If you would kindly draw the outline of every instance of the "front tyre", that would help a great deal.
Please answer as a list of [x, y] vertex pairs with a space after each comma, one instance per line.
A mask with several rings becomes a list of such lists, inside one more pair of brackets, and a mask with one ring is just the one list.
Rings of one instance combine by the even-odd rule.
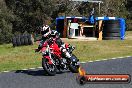
[[42, 58], [42, 66], [44, 70], [45, 70], [48, 75], [52, 76], [56, 75], [56, 66], [54, 64], [50, 64], [48, 63], [48, 59], [44, 58]]
[[72, 59], [70, 65], [69, 66], [69, 70], [74, 73], [78, 73], [78, 67], [79, 69], [78, 61], [77, 57], [73, 54], [71, 58]]

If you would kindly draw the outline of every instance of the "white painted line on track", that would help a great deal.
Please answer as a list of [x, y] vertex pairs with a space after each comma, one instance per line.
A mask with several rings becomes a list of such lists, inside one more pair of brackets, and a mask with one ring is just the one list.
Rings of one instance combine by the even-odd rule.
[[[100, 60], [88, 61], [82, 63], [92, 62], [103, 61], [112, 60], [125, 58], [132, 57], [132, 56], [127, 56], [123, 57], [119, 57], [107, 59], [102, 59]], [[80, 63], [81, 63], [81, 62], [80, 61]]]
[[5, 73], [10, 72], [8, 71], [2, 71]]
[[35, 69], [37, 68], [28, 68], [31, 70]]
[[24, 70], [29, 70], [27, 69], [21, 69]]
[[116, 58], [110, 58], [114, 60], [114, 59], [118, 59]]
[[44, 67], [38, 67], [36, 68], [42, 69]]
[[90, 62], [95, 62], [93, 61], [87, 61]]
[[128, 57], [132, 57], [132, 56], [125, 56]]
[[87, 63], [85, 62], [79, 62], [82, 63]]
[[[103, 61], [111, 60], [124, 58], [132, 57], [132, 56], [127, 56], [123, 57], [119, 57], [107, 59], [98, 60], [92, 61], [80, 62], [78, 63], [83, 63], [81, 64], [90, 62], [93, 63], [91, 62]], [[42, 67], [37, 67], [37, 68], [33, 68], [23, 69], [21, 70], [29, 70], [30, 69], [31, 70], [39, 68], [40, 69], [44, 68]], [[2, 72], [7, 73], [11, 71], [9, 71], [4, 71], [0, 72], [0, 73], [4, 73]]]
[[102, 59], [102, 61], [109, 60], [107, 59]]
[[94, 60], [97, 61], [102, 61], [100, 60]]
[[120, 58], [125, 58], [123, 57], [117, 57]]

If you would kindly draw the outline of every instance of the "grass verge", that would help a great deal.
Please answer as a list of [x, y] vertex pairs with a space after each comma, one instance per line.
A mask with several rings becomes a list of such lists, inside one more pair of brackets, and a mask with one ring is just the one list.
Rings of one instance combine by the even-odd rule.
[[[132, 40], [130, 39], [126, 39], [128, 40], [112, 40], [94, 41], [65, 41], [71, 44], [76, 46], [74, 53], [80, 60], [81, 61], [92, 61], [96, 60], [107, 59], [115, 57], [126, 56], [132, 56]], [[10, 70], [18, 70], [26, 68], [34, 67], [38, 67], [41, 66], [41, 54], [39, 53], [35, 53], [34, 50], [37, 46], [37, 44], [30, 46], [24, 46], [12, 48], [12, 44], [3, 44], [5, 45], [0, 45], [0, 73], [1, 71]], [[131, 34], [129, 33], [128, 33], [129, 35]]]

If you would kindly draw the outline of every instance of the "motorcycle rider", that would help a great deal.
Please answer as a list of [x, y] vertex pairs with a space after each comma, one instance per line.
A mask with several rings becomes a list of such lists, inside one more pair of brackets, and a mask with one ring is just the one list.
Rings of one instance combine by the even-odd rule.
[[[39, 52], [42, 47], [43, 43], [45, 42], [47, 38], [52, 37], [55, 38], [55, 41], [58, 46], [59, 47], [61, 52], [68, 58], [72, 57], [71, 56], [67, 50], [65, 46], [65, 43], [60, 39], [59, 34], [58, 32], [54, 30], [50, 30], [49, 26], [47, 25], [46, 24], [43, 28], [42, 33], [42, 41], [41, 39], [39, 46], [38, 45], [38, 49], [35, 50], [35, 52]], [[65, 70], [66, 68], [65, 60], [62, 58], [60, 58], [61, 64], [62, 65]], [[50, 31], [47, 31], [48, 30]], [[46, 32], [45, 33], [45, 31], [46, 31]], [[45, 37], [45, 35], [46, 35], [46, 36]], [[47, 37], [47, 36], [48, 36], [49, 37]], [[52, 42], [52, 41], [51, 40], [51, 42]]]
[[[51, 36], [54, 38], [56, 38], [55, 41], [58, 46], [59, 47], [61, 52], [68, 58], [71, 58], [71, 56], [67, 50], [66, 47], [65, 43], [60, 39], [59, 34], [57, 31], [53, 30], [51, 33]], [[63, 58], [59, 59], [61, 60], [61, 64], [62, 64], [64, 68], [66, 68], [65, 59]]]
[[47, 39], [50, 37], [51, 31], [50, 27], [45, 23], [44, 22], [42, 29], [41, 28], [41, 33], [42, 37], [38, 47], [39, 48], [35, 50], [35, 52], [39, 52], [42, 47], [43, 44], [46, 40]]
[[57, 31], [53, 30], [52, 29], [51, 36], [55, 38], [56, 38], [56, 43], [59, 47], [61, 51], [65, 54], [67, 58], [70, 58], [71, 57], [67, 50], [65, 46], [65, 43], [60, 39], [59, 34]]

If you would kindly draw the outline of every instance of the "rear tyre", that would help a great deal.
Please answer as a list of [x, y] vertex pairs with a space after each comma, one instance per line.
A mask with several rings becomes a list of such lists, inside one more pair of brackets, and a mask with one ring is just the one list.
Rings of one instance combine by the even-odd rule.
[[102, 39], [107, 40], [119, 40], [121, 38], [119, 37], [105, 37]]
[[16, 42], [17, 46], [20, 46], [21, 45], [20, 36], [17, 36], [16, 38]]
[[110, 32], [120, 32], [120, 28], [104, 28], [103, 32], [105, 33]]
[[56, 75], [56, 72], [57, 70], [55, 65], [51, 64], [48, 63], [48, 59], [44, 58], [42, 58], [42, 66], [44, 70], [45, 70], [48, 75], [52, 76]]
[[34, 40], [31, 34], [30, 34], [26, 37], [28, 37], [28, 43], [29, 45], [33, 45]]
[[106, 24], [105, 23], [104, 28], [108, 28], [106, 29], [111, 28], [120, 28], [120, 25], [118, 24]]
[[119, 25], [120, 21], [118, 20], [108, 20], [104, 21], [104, 24], [109, 24], [107, 25], [111, 24], [114, 24]]
[[103, 36], [106, 37], [120, 37], [120, 33], [103, 33]]
[[108, 20], [104, 22], [103, 31], [103, 39], [106, 40], [120, 40], [120, 32], [121, 30], [120, 25], [120, 21], [118, 20]]
[[17, 46], [16, 41], [16, 37], [13, 37], [12, 40], [13, 47]]
[[24, 38], [24, 45], [28, 45], [28, 39], [26, 33], [23, 38]]
[[22, 34], [20, 37], [21, 45], [24, 45], [24, 38]]

